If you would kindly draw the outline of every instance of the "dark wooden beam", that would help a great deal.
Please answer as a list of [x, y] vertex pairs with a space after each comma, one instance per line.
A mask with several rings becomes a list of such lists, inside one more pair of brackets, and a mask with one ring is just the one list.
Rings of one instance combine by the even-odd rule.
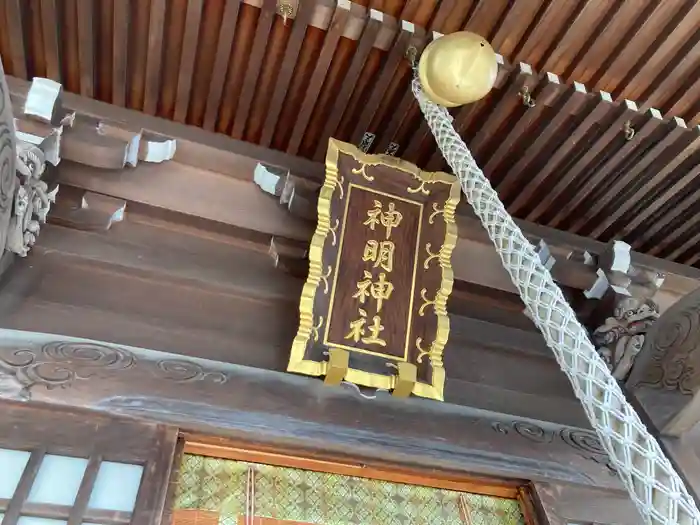
[[475, 6], [471, 12], [468, 20], [464, 27], [465, 30], [470, 31], [482, 36], [490, 42], [502, 23], [506, 12], [509, 8], [511, 3], [507, 0], [496, 0], [498, 1], [486, 2], [480, 1]]
[[[563, 193], [569, 187], [570, 181], [583, 173], [594, 163], [598, 156], [610, 146], [610, 142], [624, 140], [624, 131], [626, 123], [633, 120], [636, 116], [636, 104], [630, 101], [625, 100], [613, 111], [613, 115], [607, 118], [604, 130], [594, 140], [586, 152], [573, 162], [573, 165], [567, 165], [565, 175], [560, 177], [547, 192], [545, 197], [539, 202], [528, 216], [528, 220], [536, 222]], [[570, 151], [577, 143], [571, 139], [561, 150]], [[554, 165], [554, 156], [550, 161], [550, 166]]]
[[522, 174], [542, 152], [543, 148], [561, 132], [566, 122], [579, 113], [587, 101], [585, 86], [579, 83], [574, 83], [573, 88], [564, 90], [559, 99], [560, 104], [556, 113], [538, 136], [520, 156], [517, 161], [506, 173], [498, 183], [497, 188], [502, 200], [506, 203], [512, 202], [515, 197], [516, 183], [522, 179]]
[[444, 33], [444, 27], [449, 17], [453, 15], [458, 8], [460, 3], [465, 3], [464, 1], [460, 2], [459, 0], [442, 0], [439, 4], [431, 22], [428, 28], [428, 33], [435, 31]]
[[93, 2], [78, 2], [77, 7], [78, 49], [79, 62], [80, 66], [80, 94], [87, 97], [93, 97], [95, 92], [94, 86], [95, 80], [95, 75], [94, 71], [95, 67], [95, 33], [93, 24], [95, 19], [95, 11]]
[[518, 106], [523, 104], [520, 95], [525, 89], [531, 94], [539, 80], [538, 75], [534, 73], [529, 65], [520, 63], [511, 74], [503, 96], [496, 107], [492, 109], [487, 120], [481, 125], [473, 138], [469, 140], [469, 147], [477, 158], [482, 158], [483, 149], [487, 141], [492, 140], [495, 132], [502, 125], [504, 121]]
[[370, 10], [369, 17], [366, 22], [355, 53], [339, 93], [336, 98], [329, 116], [324, 126], [321, 137], [315, 152], [314, 159], [321, 162], [326, 156], [328, 140], [336, 131], [340, 123], [354, 91], [361, 72], [365, 65], [371, 51], [374, 47], [377, 37], [381, 28], [384, 15], [380, 11]]
[[41, 15], [44, 50], [46, 61], [46, 73], [47, 77], [60, 83], [62, 78], [59, 57], [59, 45], [58, 41], [56, 0], [41, 0]]
[[262, 9], [257, 24], [252, 50], [248, 60], [244, 85], [236, 111], [231, 136], [236, 139], [243, 139], [246, 125], [255, 93], [263, 63], [266, 48], [272, 26], [276, 16], [276, 0], [263, 0]]
[[607, 158], [600, 164], [596, 166], [592, 174], [587, 178], [586, 182], [567, 203], [567, 205], [556, 212], [550, 223], [551, 227], [558, 227], [571, 217], [578, 217], [573, 223], [570, 230], [575, 233], [579, 233], [581, 227], [587, 218], [580, 214], [591, 205], [591, 198], [600, 186], [604, 187], [608, 186], [611, 177], [615, 170], [622, 170], [627, 161], [649, 146], [649, 137], [656, 132], [663, 124], [661, 113], [657, 110], [652, 108], [643, 114], [630, 121], [633, 135], [612, 155]]
[[[657, 234], [665, 224], [662, 220], [648, 225], [648, 219], [671, 199], [682, 191], [695, 177], [691, 170], [673, 184], [670, 189], [652, 200], [622, 228], [622, 235], [628, 236], [643, 224], [647, 225], [644, 234], [640, 236], [638, 242], [633, 241], [633, 246], [641, 244], [642, 240]], [[647, 184], [650, 192], [657, 188], [673, 173], [700, 149], [700, 125], [691, 129], [693, 139], [684, 148], [665, 165], [656, 172]]]
[[351, 135], [351, 142], [356, 145], [359, 145], [365, 132], [372, 131], [369, 128], [378, 109], [393, 78], [398, 70], [401, 63], [406, 60], [405, 54], [413, 36], [415, 29], [413, 25], [405, 22], [401, 22], [401, 26], [398, 34], [395, 39], [382, 67], [381, 73], [377, 79], [364, 105], [360, 116], [356, 122]]
[[530, 130], [536, 120], [541, 117], [546, 108], [551, 107], [557, 99], [566, 90], [562, 88], [558, 77], [551, 73], [546, 73], [542, 78], [537, 88], [537, 93], [532, 95], [533, 107], [529, 107], [523, 112], [515, 125], [507, 131], [507, 133], [498, 144], [493, 154], [488, 158], [483, 169], [486, 174], [492, 179], [497, 169], [511, 151], [516, 143]]
[[163, 46], [163, 37], [165, 25], [165, 15], [166, 7], [165, 0], [151, 0], [150, 9], [149, 22], [147, 30], [147, 42], [145, 72], [145, 83], [143, 103], [143, 111], [147, 114], [155, 116], [157, 109], [160, 87]]
[[128, 69], [127, 58], [127, 53], [124, 53], [124, 49], [128, 49], [129, 41], [129, 3], [116, 1], [114, 2], [112, 68], [112, 98], [111, 103], [117, 106], [126, 107], [127, 98], [126, 97], [126, 85]]
[[[676, 117], [664, 124], [665, 134], [663, 138], [651, 147], [633, 167], [616, 180], [608, 192], [595, 201], [584, 213], [581, 226], [585, 226], [585, 221], [594, 221], [604, 208], [610, 205], [613, 200], [627, 187], [635, 182], [643, 173], [657, 162], [664, 164], [671, 161], [672, 156], [682, 148], [690, 138], [685, 124], [682, 119]], [[609, 208], [605, 218], [590, 232], [590, 236], [597, 238], [633, 207], [641, 198], [642, 193], [650, 188], [648, 184], [636, 186], [631, 195], [613, 208]]]
[[[111, 364], [110, 373], [98, 373], [64, 384], [64, 388], [32, 390], [32, 401], [97, 410], [102, 418], [119, 414], [144, 419], [157, 428], [157, 422], [180, 426], [183, 430], [255, 442], [262, 447], [288, 446], [302, 454], [339, 454], [344, 458], [360, 457], [370, 461], [380, 460], [408, 467], [430, 468], [477, 475], [571, 483], [623, 493], [622, 484], [605, 468], [603, 454], [585, 455], [570, 436], [594, 439], [592, 431], [582, 428], [546, 423], [445, 403], [434, 403], [416, 399], [395, 400], [380, 393], [370, 402], [344, 386], [330, 387], [317, 379], [189, 358], [180, 355], [123, 347], [118, 355], [129, 360], [129, 367], [121, 360]], [[3, 332], [0, 358], [9, 360], [14, 354], [17, 335], [7, 338], [13, 332]], [[168, 434], [156, 449], [162, 458], [171, 462], [176, 440]], [[23, 347], [30, 345], [32, 355], [39, 351], [47, 336], [25, 333]], [[139, 509], [161, 509], [160, 495], [138, 503]], [[63, 341], [66, 352], [79, 351], [86, 342], [76, 339]], [[117, 349], [112, 344], [102, 343], [101, 349], [109, 356]], [[75, 371], [80, 364], [69, 359], [60, 364]], [[552, 361], [552, 379], [561, 375], [558, 366]], [[436, 432], [440, 433], [441, 440], [435, 445]], [[167, 489], [167, 479], [158, 488]], [[151, 522], [135, 518], [138, 523]]]
[[[524, 208], [531, 200], [536, 190], [544, 184], [560, 163], [567, 159], [572, 146], [582, 140], [592, 127], [599, 123], [610, 110], [612, 100], [609, 94], [603, 92], [591, 96], [595, 98], [591, 108], [590, 105], [580, 113], [586, 115], [577, 125], [567, 142], [559, 146], [553, 154], [549, 157], [545, 166], [540, 169], [530, 182], [519, 194], [508, 210], [515, 215], [520, 216]], [[534, 212], [528, 215], [527, 220], [536, 221]], [[544, 205], [539, 206], [544, 211]]]
[[241, 2], [226, 2], [223, 18], [216, 49], [215, 60], [206, 103], [205, 115], [203, 127], [207, 130], [214, 131], [221, 102], [230, 58], [233, 44], [236, 33], [236, 29]]
[[[232, 245], [230, 240], [210, 234], [206, 238], [168, 223], [159, 226], [130, 222], [134, 214], [127, 214], [127, 220], [105, 235], [47, 225], [42, 232], [42, 243], [35, 247], [32, 266], [16, 265], [0, 295], [0, 309], [7, 328], [34, 330], [100, 340], [108, 340], [132, 347], [146, 347], [190, 356], [280, 371], [284, 371], [297, 324], [296, 308], [303, 281], [275, 269], [267, 254], [245, 245]], [[449, 310], [461, 312], [451, 316], [452, 331], [445, 358], [452, 384], [448, 386], [448, 401], [459, 404], [478, 402], [485, 410], [508, 406], [525, 417], [534, 417], [546, 410], [568, 424], [580, 424], [582, 413], [575, 410], [576, 403], [565, 380], [541, 338], [522, 313], [522, 308], [513, 296], [474, 289], [471, 295], [462, 291], [475, 287], [460, 286], [450, 301]], [[514, 382], [503, 371], [503, 351], [522, 373]], [[538, 376], [538, 370], [552, 376], [545, 380]], [[517, 395], [526, 396], [516, 404]], [[82, 286], [73, 286], [78, 278]], [[233, 264], [238, 271], [230, 273]]]
[[313, 11], [313, 4], [307, 0], [299, 3], [296, 16], [292, 22], [292, 30], [288, 41], [280, 70], [275, 81], [274, 93], [268, 107], [260, 144], [264, 147], [270, 147], [278, 124], [278, 120], [283, 108], [302, 46]]
[[311, 77], [293, 129], [287, 151], [291, 156], [299, 153], [303, 137], [311, 118], [317, 100], [322, 88], [340, 39], [343, 34], [351, 13], [351, 2], [344, 0], [339, 0], [333, 14], [331, 24], [324, 38], [323, 44], [313, 73]]
[[176, 98], [173, 119], [182, 123], [186, 123], [189, 106], [199, 34], [199, 29], [202, 16], [203, 4], [203, 0], [191, 0], [187, 2], [187, 8], [185, 20], [185, 30], [182, 40], [182, 51], [180, 59]]
[[[692, 61], [683, 59], [697, 54], [693, 49], [700, 38], [697, 32], [697, 25], [692, 21], [700, 16], [700, 7], [694, 2], [688, 2], [674, 5], [676, 12], [667, 25], [661, 27], [661, 31], [654, 39], [654, 45], [648, 47], [644, 53], [638, 55], [638, 60], [630, 72], [620, 81], [620, 87], [615, 92], [617, 96], [645, 101], [650, 104], [656, 105], [661, 101], [657, 98], [664, 90], [677, 85], [677, 76], [682, 74]], [[677, 52], [679, 57], [675, 60], [669, 60], [669, 53]]]
[[[318, 182], [323, 179], [324, 165], [245, 143], [189, 126], [173, 123], [71, 94], [66, 92], [62, 97], [65, 106], [85, 114], [118, 122], [128, 121], [132, 126], [157, 134], [166, 134], [177, 139], [177, 154], [167, 169], [140, 164], [135, 170], [127, 170], [117, 177], [107, 177], [96, 171], [66, 163], [61, 165], [64, 182], [77, 188], [108, 195], [127, 201], [129, 209], [135, 204], [149, 207], [152, 211], [169, 209], [194, 219], [208, 221], [209, 228], [229, 227], [307, 241], [314, 225], [290, 216], [272, 199], [261, 192], [251, 180], [257, 162], [283, 167], [297, 176]], [[461, 242], [452, 258], [457, 278], [514, 293], [514, 289], [498, 260], [485, 233], [474, 218], [458, 217]], [[602, 251], [604, 245], [591, 240], [522, 222], [526, 232], [536, 244], [543, 237], [555, 250], [562, 245], [566, 247], [561, 253], [564, 257], [572, 250]], [[693, 271], [655, 258], [646, 258], [644, 265], [654, 268], [674, 268], [667, 271], [678, 275]], [[26, 95], [28, 83], [8, 76], [8, 81], [13, 97]], [[562, 285], [569, 285], [569, 278], [565, 272], [557, 277]], [[688, 290], [694, 281], [691, 277], [679, 290]], [[592, 268], [581, 268], [582, 275], [592, 276]], [[232, 205], [231, 198], [240, 201], [241, 205]], [[573, 280], [580, 283], [589, 277]], [[219, 205], [211, 204], [221, 198]], [[192, 197], [201, 192], [201, 198]], [[199, 182], [192, 185], [193, 177]]]
[[24, 79], [28, 78], [25, 51], [25, 44], [21, 6], [21, 0], [7, 0], [4, 5], [6, 10], [6, 19], [8, 23], [7, 29], [10, 34], [11, 60], [12, 64], [12, 71], [14, 75]]

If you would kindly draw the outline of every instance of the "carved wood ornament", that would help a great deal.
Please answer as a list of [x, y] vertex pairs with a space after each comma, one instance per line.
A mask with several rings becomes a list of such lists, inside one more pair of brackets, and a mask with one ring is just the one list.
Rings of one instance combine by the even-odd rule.
[[[47, 78], [34, 78], [26, 96], [11, 98], [4, 72], [0, 62], [0, 253], [6, 250], [25, 258], [37, 240], [42, 224], [46, 222], [51, 207], [56, 201], [59, 185], [51, 182], [55, 175], [44, 176], [49, 172], [49, 165], [57, 166], [62, 158], [100, 168], [121, 169], [128, 165], [134, 167], [139, 161], [160, 162], [172, 159], [176, 150], [176, 141], [170, 138], [147, 133], [143, 130], [136, 132], [127, 130], [116, 123], [99, 120], [64, 108], [61, 99], [62, 85]], [[121, 220], [124, 211], [122, 207], [120, 215], [109, 220]], [[83, 209], [87, 207], [83, 198]]]
[[442, 400], [445, 377], [441, 355], [449, 333], [446, 302], [454, 284], [450, 259], [457, 237], [454, 215], [461, 191], [455, 177], [444, 173], [427, 173], [406, 162], [384, 155], [370, 156], [351, 145], [331, 140], [326, 161], [326, 178], [318, 199], [318, 223], [309, 252], [309, 272], [300, 303], [300, 327], [293, 344], [288, 370], [312, 376], [326, 376], [326, 383], [337, 384], [344, 380], [357, 385], [394, 391], [394, 395], [403, 396], [411, 394]]
[[11, 105], [8, 88], [5, 79], [1, 61], [0, 63], [0, 254], [6, 245], [8, 228], [12, 213], [12, 204], [15, 192], [16, 180], [15, 169], [15, 137]]
[[630, 372], [637, 356], [643, 347], [646, 333], [659, 316], [658, 306], [651, 300], [641, 300], [630, 297], [621, 300], [614, 309], [613, 316], [606, 319], [605, 324], [596, 329], [593, 334], [593, 338], [599, 353], [608, 365], [615, 378], [624, 381]]
[[694, 395], [700, 388], [700, 289], [686, 296], [671, 307], [658, 319], [647, 335], [640, 357], [639, 370], [635, 369], [628, 383], [629, 386], [645, 386], [675, 391], [685, 395]]
[[[609, 460], [593, 431], [584, 429], [530, 421], [482, 411], [476, 412], [457, 407], [391, 404], [396, 417], [387, 421], [387, 398], [368, 404], [348, 392], [330, 392], [314, 381], [269, 371], [253, 371], [247, 367], [108, 343], [0, 329], [0, 398], [83, 408], [177, 425], [194, 430], [216, 430], [223, 435], [250, 435], [261, 441], [288, 438], [291, 434], [306, 443], [343, 443], [343, 450], [391, 450], [420, 455], [421, 451], [430, 450], [431, 468], [446, 468], [469, 463], [471, 473], [497, 467], [503, 476], [521, 478], [540, 477], [619, 490], [621, 485], [610, 469]], [[443, 445], [435, 446], [434, 433], [416, 423], [428, 417], [442, 431]], [[362, 418], [347, 418], [342, 415], [362, 411]], [[338, 415], [337, 424], [329, 423], [328, 418]], [[327, 409], [318, 411], [319, 402]]]

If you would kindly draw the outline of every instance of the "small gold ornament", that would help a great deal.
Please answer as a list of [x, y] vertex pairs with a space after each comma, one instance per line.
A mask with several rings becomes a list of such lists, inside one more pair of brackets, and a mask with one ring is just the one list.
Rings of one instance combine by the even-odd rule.
[[424, 93], [434, 102], [447, 107], [455, 107], [474, 102], [486, 96], [493, 87], [498, 73], [498, 65], [496, 54], [488, 42], [480, 36], [470, 32], [462, 31], [443, 36], [430, 43], [420, 57], [418, 72]]

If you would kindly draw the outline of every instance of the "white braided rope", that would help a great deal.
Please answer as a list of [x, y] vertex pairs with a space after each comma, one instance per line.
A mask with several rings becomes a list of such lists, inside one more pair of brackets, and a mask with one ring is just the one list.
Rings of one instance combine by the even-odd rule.
[[700, 525], [700, 513], [682, 480], [625, 397], [620, 387], [595, 349], [573, 311], [531, 245], [505, 208], [463, 141], [453, 128], [451, 116], [446, 109], [430, 101], [423, 93], [417, 77], [412, 84], [413, 92], [446, 160], [459, 179], [464, 193], [489, 235], [503, 263], [531, 315], [570, 381], [577, 396], [627, 490], [646, 523], [656, 525]]

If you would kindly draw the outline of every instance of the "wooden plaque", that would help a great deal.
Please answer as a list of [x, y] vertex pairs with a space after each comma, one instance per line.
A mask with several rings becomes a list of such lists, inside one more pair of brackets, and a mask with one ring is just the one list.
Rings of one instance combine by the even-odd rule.
[[396, 389], [398, 364], [404, 362], [416, 365], [416, 381], [411, 391], [416, 395], [442, 400], [445, 376], [441, 356], [450, 330], [445, 304], [454, 284], [450, 259], [457, 237], [454, 213], [461, 194], [459, 184], [454, 175], [422, 172], [416, 166], [390, 156], [365, 154], [351, 145], [331, 139], [326, 161], [326, 178], [319, 197], [317, 227], [309, 250], [310, 267], [300, 304], [300, 326], [293, 344], [288, 371], [317, 376], [329, 374], [328, 355], [332, 348], [349, 351], [349, 362], [342, 378], [358, 385], [386, 389]]

